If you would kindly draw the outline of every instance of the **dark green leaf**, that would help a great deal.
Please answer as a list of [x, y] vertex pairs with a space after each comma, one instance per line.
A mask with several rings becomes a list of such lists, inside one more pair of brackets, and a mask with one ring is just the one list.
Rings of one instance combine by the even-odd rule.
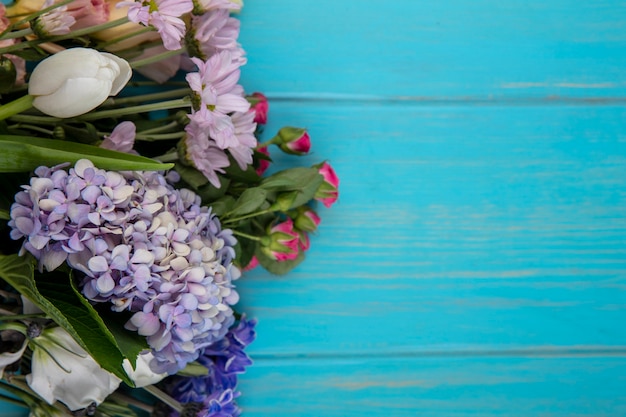
[[305, 258], [304, 252], [299, 252], [297, 257], [293, 260], [283, 261], [279, 262], [269, 257], [259, 248], [254, 253], [258, 260], [260, 265], [268, 271], [273, 274], [279, 275], [283, 275], [287, 273], [300, 264]]
[[174, 164], [164, 164], [145, 157], [114, 151], [84, 144], [48, 139], [24, 136], [0, 135], [0, 172], [20, 172], [31, 171], [42, 165], [51, 166], [63, 163], [74, 163], [80, 159], [89, 159], [99, 168], [113, 170], [164, 170], [172, 168]]
[[317, 169], [311, 168], [298, 167], [281, 171], [266, 178], [262, 181], [260, 186], [268, 190], [277, 191], [284, 191], [303, 190], [312, 182], [317, 181], [317, 177], [320, 176]]
[[199, 188], [196, 192], [201, 198], [204, 205], [208, 205], [224, 196], [228, 190], [230, 183], [230, 179], [224, 177], [220, 177], [221, 187], [218, 188], [209, 183]]
[[229, 212], [229, 216], [240, 216], [251, 213], [261, 207], [266, 200], [267, 193], [264, 189], [257, 187], [245, 189]]
[[175, 163], [175, 169], [180, 175], [183, 181], [184, 181], [191, 187], [195, 190], [208, 183], [208, 179], [199, 171], [192, 167], [184, 165], [180, 163]]
[[239, 181], [250, 184], [254, 184], [258, 183], [261, 179], [252, 165], [247, 165], [246, 170], [242, 170], [235, 161], [231, 157], [231, 162], [229, 166], [225, 170], [228, 177], [235, 181]]
[[10, 218], [10, 213], [9, 211], [4, 209], [0, 209], [0, 219], [5, 220], [9, 220]]
[[314, 196], [316, 192], [319, 187], [324, 181], [323, 175], [318, 174], [308, 185], [303, 188], [299, 190], [296, 198], [293, 202], [291, 208], [295, 208], [303, 205], [309, 202]]
[[[64, 328], [102, 367], [120, 378], [129, 385], [134, 385], [122, 368], [123, 355], [115, 344], [113, 336], [94, 317], [96, 311], [89, 311], [89, 304], [76, 294], [69, 283], [70, 277], [61, 273], [41, 277], [36, 281], [34, 275], [34, 266], [32, 258], [15, 255], [0, 255], [0, 277], [8, 283], [42, 310], [58, 324]], [[56, 281], [49, 280], [53, 275]]]
[[230, 196], [225, 196], [210, 204], [212, 212], [218, 216], [218, 217], [232, 210], [235, 203], [235, 199]]

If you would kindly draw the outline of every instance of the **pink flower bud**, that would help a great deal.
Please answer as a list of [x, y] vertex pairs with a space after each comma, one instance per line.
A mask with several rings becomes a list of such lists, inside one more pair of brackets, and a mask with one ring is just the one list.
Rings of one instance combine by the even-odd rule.
[[258, 259], [255, 257], [257, 256], [253, 256], [249, 263], [243, 268], [244, 271], [248, 271], [253, 269], [257, 267], [259, 264]]
[[323, 203], [327, 207], [331, 207], [333, 203], [335, 203], [338, 197], [338, 193], [339, 179], [332, 167], [326, 161], [322, 164], [315, 167], [319, 168], [319, 173], [323, 176], [324, 180], [316, 192], [314, 198]]
[[[259, 159], [258, 162], [258, 167], [256, 171], [259, 176], [262, 176], [264, 172], [268, 169], [270, 165], [270, 161], [263, 159]], [[268, 146], [266, 146], [258, 149], [257, 150], [258, 152], [263, 154], [269, 156]]]
[[308, 232], [312, 232], [316, 231], [321, 221], [321, 219], [315, 211], [310, 208], [306, 206], [302, 206], [298, 208], [298, 213], [296, 217], [294, 222], [295, 226], [298, 230]]
[[292, 127], [283, 127], [277, 134], [278, 141], [277, 143], [282, 151], [289, 154], [298, 155], [298, 156], [307, 154], [310, 150], [311, 146], [310, 138], [305, 129]]
[[290, 218], [271, 227], [268, 234], [270, 239], [269, 245], [262, 248], [267, 255], [279, 262], [294, 259], [298, 256], [299, 250], [299, 246], [300, 234], [294, 230], [293, 222]]
[[256, 92], [250, 95], [257, 101], [251, 104], [251, 108], [255, 113], [254, 122], [258, 124], [265, 125], [267, 122], [267, 116], [269, 108], [269, 104], [267, 98], [262, 93]]

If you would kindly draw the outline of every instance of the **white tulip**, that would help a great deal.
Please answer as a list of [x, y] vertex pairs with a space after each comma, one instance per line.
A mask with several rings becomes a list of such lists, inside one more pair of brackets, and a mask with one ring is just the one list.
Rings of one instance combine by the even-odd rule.
[[61, 401], [72, 411], [85, 408], [93, 402], [100, 404], [106, 397], [117, 389], [121, 380], [112, 374], [102, 369], [94, 359], [86, 353], [68, 333], [60, 327], [55, 327], [44, 330], [40, 336], [34, 339], [31, 369], [31, 374], [26, 375], [26, 380], [31, 389], [47, 402], [52, 405], [55, 400]]
[[114, 55], [87, 48], [72, 48], [57, 53], [41, 61], [33, 71], [29, 81], [29, 95], [34, 96], [33, 106], [42, 112], [55, 117], [64, 118], [74, 117], [85, 113], [95, 108], [104, 102], [109, 96], [113, 96], [119, 93], [129, 80], [132, 74], [130, 66], [125, 60]]
[[135, 369], [133, 369], [129, 360], [125, 359], [123, 363], [123, 368], [135, 384], [137, 388], [143, 387], [157, 383], [169, 375], [166, 373], [156, 373], [150, 368], [149, 364], [154, 357], [152, 353], [148, 352], [149, 353], [140, 354], [137, 359]]
[[5, 367], [12, 364], [20, 359], [24, 353], [27, 346], [26, 339], [25, 339], [20, 349], [14, 353], [6, 352], [0, 354], [0, 380], [3, 376]]

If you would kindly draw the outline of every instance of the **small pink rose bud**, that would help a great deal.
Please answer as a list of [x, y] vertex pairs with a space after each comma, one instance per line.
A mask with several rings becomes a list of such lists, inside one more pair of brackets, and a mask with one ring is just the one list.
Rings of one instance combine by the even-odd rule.
[[253, 256], [249, 263], [243, 268], [244, 271], [248, 271], [253, 269], [257, 267], [259, 264], [258, 259], [255, 257], [257, 256]]
[[323, 176], [324, 180], [316, 192], [314, 198], [323, 203], [327, 207], [331, 207], [333, 203], [335, 203], [338, 197], [338, 193], [339, 179], [332, 167], [326, 161], [325, 163], [315, 166], [319, 169], [319, 173]]
[[[259, 176], [262, 176], [264, 172], [268, 169], [270, 165], [270, 161], [269, 161], [265, 159], [258, 159], [258, 167], [256, 171]], [[268, 146], [264, 146], [256, 150], [260, 153], [269, 156]]]
[[306, 232], [315, 232], [317, 229], [321, 221], [321, 219], [315, 211], [310, 208], [306, 206], [300, 206], [297, 211], [297, 215], [294, 222], [296, 229]]
[[267, 98], [262, 93], [256, 92], [251, 95], [253, 99], [251, 104], [251, 108], [255, 113], [254, 122], [258, 124], [265, 125], [267, 122], [267, 116], [269, 108], [269, 104]]
[[273, 259], [280, 262], [288, 260], [292, 260], [297, 257], [299, 252], [298, 248], [299, 246], [300, 234], [295, 231], [293, 227], [293, 221], [288, 219], [275, 225], [268, 230], [268, 234], [270, 241], [268, 245], [262, 247], [263, 252]]
[[310, 138], [305, 129], [292, 127], [283, 127], [278, 133], [276, 142], [282, 151], [286, 153], [300, 156], [306, 154], [310, 151], [311, 145]]

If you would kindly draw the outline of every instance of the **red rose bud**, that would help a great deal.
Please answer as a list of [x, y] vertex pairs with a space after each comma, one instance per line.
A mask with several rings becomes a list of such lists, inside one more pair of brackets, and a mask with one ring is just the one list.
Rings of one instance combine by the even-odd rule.
[[326, 161], [324, 163], [316, 166], [319, 170], [318, 172], [323, 176], [324, 180], [316, 192], [314, 198], [323, 203], [327, 207], [331, 207], [333, 203], [335, 203], [338, 197], [338, 193], [339, 179], [332, 167]]
[[306, 232], [315, 232], [317, 229], [321, 221], [321, 219], [314, 210], [306, 206], [302, 206], [297, 209], [297, 215], [294, 222], [296, 229]]
[[254, 122], [258, 124], [265, 125], [267, 122], [267, 116], [269, 108], [269, 104], [267, 98], [262, 93], [256, 92], [251, 95], [252, 98], [251, 103], [251, 108], [255, 113]]
[[257, 267], [259, 264], [258, 259], [255, 257], [257, 256], [253, 256], [249, 263], [243, 268], [244, 271], [248, 271], [253, 269]]
[[[270, 165], [270, 161], [263, 159], [258, 159], [258, 167], [256, 171], [259, 176], [262, 176], [264, 172], [268, 169]], [[265, 146], [258, 149], [257, 150], [258, 152], [263, 154], [269, 156], [268, 146]]]
[[300, 234], [295, 231], [293, 227], [293, 222], [290, 218], [284, 221], [275, 225], [269, 229], [268, 234], [270, 241], [268, 245], [265, 245], [261, 248], [265, 254], [279, 262], [294, 259], [298, 256], [299, 251], [298, 246], [300, 238]]
[[311, 146], [310, 138], [305, 129], [292, 127], [283, 127], [278, 133], [277, 138], [277, 144], [283, 152], [299, 156], [307, 154], [310, 150]]

